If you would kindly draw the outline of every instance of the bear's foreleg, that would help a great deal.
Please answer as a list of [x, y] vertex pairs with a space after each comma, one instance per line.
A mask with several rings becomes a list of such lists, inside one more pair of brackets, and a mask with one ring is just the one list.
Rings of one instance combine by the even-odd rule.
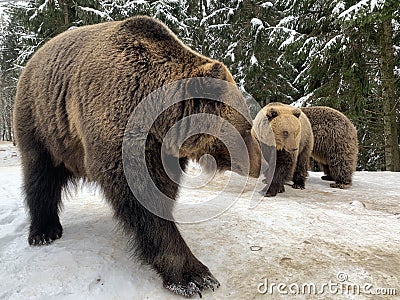
[[293, 173], [294, 165], [294, 156], [288, 152], [280, 149], [277, 153], [276, 165], [275, 170], [272, 181], [268, 189], [265, 187], [260, 193], [267, 197], [272, 197], [277, 195], [277, 193], [281, 193], [285, 191], [284, 185], [291, 177]]
[[296, 189], [305, 189], [305, 184], [306, 178], [308, 175], [309, 164], [310, 156], [310, 151], [309, 147], [305, 149], [298, 155], [296, 167], [293, 177], [293, 183], [292, 187]]
[[[135, 176], [136, 180], [133, 184], [141, 190], [144, 196], [142, 200], [155, 202], [158, 215], [161, 211], [166, 218], [155, 215], [141, 204], [133, 194], [124, 178], [124, 173], [116, 176], [111, 176], [112, 180], [103, 185], [106, 196], [113, 204], [117, 217], [129, 238], [137, 256], [150, 265], [159, 273], [163, 280], [164, 287], [177, 294], [188, 297], [197, 294], [201, 295], [201, 291], [208, 288], [213, 289], [219, 286], [219, 282], [213, 277], [208, 268], [199, 261], [192, 253], [182, 237], [172, 217], [172, 206], [162, 197], [154, 199], [148, 199], [149, 191], [147, 187], [150, 183], [144, 181], [142, 176]], [[181, 173], [181, 169], [186, 163], [186, 159], [180, 159], [178, 164], [173, 164], [169, 166], [165, 166], [174, 180], [169, 177], [165, 171], [160, 152], [148, 151], [146, 161], [149, 172], [154, 183], [161, 193], [171, 199], [175, 199], [177, 195]], [[164, 164], [174, 160], [167, 158]]]

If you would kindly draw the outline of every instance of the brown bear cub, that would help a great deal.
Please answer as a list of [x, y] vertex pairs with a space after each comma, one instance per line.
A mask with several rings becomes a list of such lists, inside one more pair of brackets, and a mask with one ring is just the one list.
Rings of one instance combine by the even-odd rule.
[[[268, 122], [264, 122], [262, 126], [270, 126], [274, 134], [276, 151], [276, 165], [274, 175], [270, 186], [263, 189], [261, 193], [268, 197], [274, 196], [278, 193], [284, 192], [284, 184], [293, 179], [293, 188], [300, 189], [305, 189], [305, 181], [308, 173], [309, 161], [313, 146], [313, 136], [310, 122], [305, 114], [300, 109], [281, 103], [275, 102], [267, 105], [260, 111], [254, 121], [254, 127], [267, 118]], [[267, 141], [269, 137], [265, 137]]]
[[312, 152], [312, 156], [320, 165], [325, 174], [322, 179], [336, 182], [329, 185], [333, 188], [339, 188], [344, 189], [352, 186], [352, 175], [356, 169], [358, 150], [358, 142], [356, 129], [349, 119], [342, 113], [332, 108], [321, 106], [301, 108], [310, 120], [314, 136], [314, 147]]
[[[32, 245], [48, 244], [61, 237], [63, 231], [59, 218], [62, 189], [79, 177], [98, 183], [115, 212], [115, 217], [122, 226], [128, 238], [128, 244], [135, 246], [136, 254], [159, 273], [166, 288], [183, 296], [201, 295], [200, 291], [208, 288], [213, 289], [220, 285], [207, 268], [192, 253], [172, 220], [157, 216], [144, 207], [129, 187], [122, 160], [122, 148], [125, 129], [130, 116], [147, 95], [165, 85], [182, 79], [195, 77], [214, 78], [234, 84], [231, 74], [223, 64], [194, 52], [182, 43], [164, 24], [149, 17], [135, 17], [123, 21], [109, 22], [66, 31], [43, 45], [31, 58], [19, 79], [14, 112], [15, 133], [22, 158], [25, 199], [29, 210], [31, 223], [28, 241]], [[218, 167], [223, 170], [231, 168], [229, 153], [222, 151], [223, 143], [211, 135], [200, 133], [182, 146], [179, 153], [162, 152], [163, 139], [175, 123], [194, 114], [204, 114], [204, 123], [208, 122], [207, 116], [213, 115], [232, 124], [238, 134], [231, 144], [240, 144], [238, 140], [245, 141], [245, 149], [257, 157], [261, 156], [258, 141], [251, 136], [252, 123], [250, 115], [245, 117], [225, 102], [213, 101], [204, 97], [185, 100], [167, 107], [154, 123], [149, 133], [138, 131], [139, 138], [146, 141], [145, 156], [148, 171], [156, 187], [168, 198], [175, 199], [178, 192], [180, 177], [189, 159], [198, 159], [208, 153], [214, 154]], [[148, 192], [149, 183], [136, 176], [133, 184], [145, 195], [153, 195]], [[248, 174], [259, 177], [260, 161], [252, 158]], [[150, 107], [139, 118], [144, 119], [154, 109]], [[164, 201], [156, 197], [149, 200], [153, 203]], [[167, 213], [172, 215], [172, 207], [165, 205]], [[195, 86], [208, 91], [209, 86]], [[180, 87], [184, 94], [186, 86], [181, 83]], [[179, 159], [179, 164], [170, 164], [175, 159]], [[246, 107], [245, 101], [240, 98], [241, 104]], [[227, 95], [223, 89], [220, 95]], [[161, 153], [167, 156], [163, 161]], [[158, 206], [165, 207], [163, 202]], [[209, 83], [213, 80], [203, 80]]]

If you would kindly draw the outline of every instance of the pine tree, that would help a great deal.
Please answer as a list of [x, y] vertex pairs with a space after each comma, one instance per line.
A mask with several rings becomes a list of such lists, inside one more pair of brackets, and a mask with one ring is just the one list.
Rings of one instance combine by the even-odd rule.
[[[297, 105], [327, 105], [337, 109], [349, 116], [358, 129], [360, 144], [359, 168], [367, 170], [386, 169], [397, 170], [398, 140], [400, 122], [396, 122], [399, 116], [399, 104], [395, 96], [400, 90], [400, 29], [398, 0], [328, 0], [278, 0], [266, 1], [244, 0], [223, 1], [209, 0], [127, 0], [30, 0], [26, 2], [11, 2], [9, 13], [13, 25], [3, 26], [1, 68], [1, 94], [5, 95], [5, 85], [14, 87], [18, 73], [29, 57], [45, 42], [59, 33], [72, 27], [122, 19], [141, 14], [155, 17], [166, 23], [184, 42], [200, 53], [224, 62], [228, 66], [241, 89], [250, 93], [262, 106], [271, 101], [279, 101], [287, 103], [297, 102]], [[11, 57], [6, 58], [4, 44], [9, 46]], [[13, 94], [16, 90], [8, 87], [7, 92]], [[381, 137], [384, 132], [385, 143]]]
[[[385, 146], [381, 138], [385, 128], [380, 124], [384, 124], [384, 101], [382, 101], [381, 58], [381, 49], [378, 38], [380, 34], [377, 29], [383, 17], [390, 20], [394, 15], [393, 8], [393, 1], [364, 1], [290, 1], [278, 0], [276, 4], [285, 16], [271, 33], [271, 39], [278, 43], [284, 52], [284, 59], [296, 69], [298, 75], [293, 80], [293, 85], [301, 91], [305, 96], [299, 99], [298, 104], [327, 105], [337, 109], [349, 116], [358, 129], [360, 142], [359, 169], [385, 169]], [[391, 112], [396, 111], [391, 104]], [[392, 133], [392, 137], [399, 134]], [[386, 163], [386, 169], [390, 169]]]
[[268, 43], [267, 28], [278, 20], [273, 4], [267, 1], [263, 2], [251, 0], [219, 1], [211, 1], [199, 0], [197, 1], [187, 1], [187, 12], [188, 18], [186, 22], [188, 29], [189, 35], [186, 39], [189, 45], [204, 55], [223, 61], [227, 65], [241, 89], [253, 95], [262, 105], [271, 101], [278, 101], [289, 102], [293, 100], [293, 95], [297, 92], [287, 79], [287, 72], [291, 72], [290, 66], [285, 65], [283, 61], [279, 61], [280, 51], [273, 45]]
[[15, 63], [19, 53], [18, 48], [19, 50], [21, 27], [11, 18], [1, 15], [0, 20], [1, 29], [0, 42], [0, 120], [1, 140], [13, 141], [12, 118], [12, 112], [17, 81], [21, 68], [18, 64]]
[[398, 1], [393, 0], [369, 1], [363, 0], [356, 3], [346, 10], [342, 12], [340, 16], [344, 19], [344, 24], [349, 24], [353, 26], [374, 25], [377, 36], [375, 43], [377, 49], [379, 78], [380, 84], [379, 89], [380, 93], [379, 98], [382, 108], [381, 112], [383, 116], [383, 129], [385, 156], [385, 162], [386, 170], [393, 171], [400, 171], [399, 136], [397, 119], [399, 115], [398, 106], [399, 105], [396, 101], [396, 88], [394, 70], [394, 53], [393, 30], [392, 21], [396, 15], [397, 17], [400, 11]]
[[[238, 6], [232, 17], [232, 26], [233, 32], [231, 40], [235, 43], [230, 43], [229, 47], [224, 54], [225, 61], [233, 72], [238, 83], [254, 97], [261, 105], [265, 105], [271, 101], [292, 102], [294, 96], [297, 92], [289, 82], [287, 73], [291, 71], [285, 63], [279, 60], [280, 52], [274, 44], [269, 43], [268, 28], [274, 25], [277, 21], [278, 15], [272, 3], [249, 0], [247, 1], [238, 1]], [[234, 57], [234, 61], [229, 61], [229, 57]]]

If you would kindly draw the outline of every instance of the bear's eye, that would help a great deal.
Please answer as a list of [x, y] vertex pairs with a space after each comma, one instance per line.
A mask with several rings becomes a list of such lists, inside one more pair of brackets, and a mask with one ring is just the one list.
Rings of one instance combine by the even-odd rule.
[[293, 115], [298, 118], [300, 117], [301, 111], [297, 109], [293, 112]]
[[283, 137], [287, 138], [289, 135], [288, 131], [283, 131], [282, 135], [283, 133]]
[[271, 120], [279, 115], [278, 114], [276, 111], [272, 110], [271, 110], [268, 115], [268, 120]]

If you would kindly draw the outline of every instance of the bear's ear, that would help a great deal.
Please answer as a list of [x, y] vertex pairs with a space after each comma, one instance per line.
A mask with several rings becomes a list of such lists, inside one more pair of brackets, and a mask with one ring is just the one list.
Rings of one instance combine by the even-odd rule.
[[297, 108], [293, 111], [293, 115], [298, 118], [299, 118], [301, 114], [301, 110]]
[[223, 80], [227, 80], [227, 71], [223, 64], [218, 62], [211, 62], [202, 65], [197, 68], [196, 72], [196, 76], [199, 77], [209, 77]]
[[273, 109], [270, 109], [267, 113], [267, 117], [270, 122], [273, 118], [274, 118], [278, 116], [278, 112]]

